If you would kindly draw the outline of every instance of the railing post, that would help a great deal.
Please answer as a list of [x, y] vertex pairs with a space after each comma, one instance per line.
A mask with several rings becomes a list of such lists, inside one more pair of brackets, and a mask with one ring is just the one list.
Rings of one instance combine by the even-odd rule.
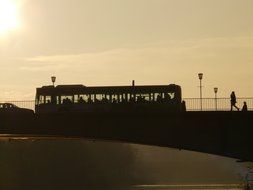
[[217, 112], [217, 94], [215, 92], [215, 109]]
[[215, 98], [215, 111], [217, 111], [217, 97], [218, 87], [216, 87], [214, 88]]
[[200, 109], [202, 112], [203, 107], [202, 109], [202, 80], [200, 80]]

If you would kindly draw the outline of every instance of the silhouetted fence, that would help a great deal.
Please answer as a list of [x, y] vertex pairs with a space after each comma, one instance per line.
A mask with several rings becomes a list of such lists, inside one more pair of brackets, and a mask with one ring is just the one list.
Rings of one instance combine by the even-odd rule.
[[[202, 110], [205, 111], [229, 111], [230, 109], [230, 99], [228, 98], [216, 98], [218, 99], [212, 98], [203, 98], [202, 101]], [[186, 98], [182, 99], [186, 102], [186, 107], [188, 111], [199, 111], [201, 107], [201, 102], [200, 98]], [[244, 101], [247, 103], [248, 107], [249, 110], [253, 110], [253, 98], [237, 98], [237, 104], [236, 104], [240, 109], [241, 110]], [[234, 108], [233, 108], [234, 110], [236, 109]]]
[[[229, 111], [230, 109], [230, 99], [228, 98], [216, 98], [218, 99], [212, 98], [203, 98], [202, 101], [202, 110], [205, 111]], [[183, 99], [186, 103], [187, 112], [188, 111], [200, 111], [201, 103], [200, 98], [183, 98]], [[19, 107], [24, 108], [35, 110], [35, 101], [33, 100], [26, 100], [24, 101], [0, 101], [0, 103], [11, 103]], [[253, 110], [253, 98], [237, 98], [237, 106], [241, 109], [244, 101], [247, 102], [248, 108], [249, 110]]]

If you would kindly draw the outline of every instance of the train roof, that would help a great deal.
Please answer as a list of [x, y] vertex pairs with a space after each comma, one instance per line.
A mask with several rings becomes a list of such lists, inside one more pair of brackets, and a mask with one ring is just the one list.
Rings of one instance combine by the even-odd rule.
[[175, 84], [165, 85], [144, 85], [124, 86], [86, 86], [79, 84], [75, 84], [73, 85], [62, 85], [52, 86], [54, 85], [46, 86], [42, 86], [41, 88], [37, 88], [37, 94], [45, 95], [52, 94], [62, 94], [60, 95], [69, 94], [102, 94], [133, 93], [153, 93], [157, 92], [157, 93], [161, 92], [176, 91], [180, 91], [181, 93], [181, 88], [180, 86]]

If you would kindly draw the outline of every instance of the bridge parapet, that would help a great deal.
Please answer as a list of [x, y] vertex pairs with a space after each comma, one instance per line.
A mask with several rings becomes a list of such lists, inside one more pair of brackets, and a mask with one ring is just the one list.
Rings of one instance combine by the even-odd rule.
[[94, 113], [86, 114], [78, 113], [80, 114], [63, 113], [51, 114], [29, 115], [25, 116], [19, 115], [15, 116], [6, 114], [1, 117], [0, 138], [2, 134], [3, 138], [15, 136], [14, 137], [28, 138], [32, 137], [40, 139], [45, 137], [82, 138], [117, 141], [125, 142], [169, 147], [174, 148], [220, 155], [239, 159], [242, 161], [253, 161], [253, 154], [252, 150], [253, 144], [252, 138], [253, 130], [252, 126], [253, 120], [253, 112], [221, 112], [188, 112], [164, 114], [132, 113], [126, 114], [114, 113], [102, 114]]

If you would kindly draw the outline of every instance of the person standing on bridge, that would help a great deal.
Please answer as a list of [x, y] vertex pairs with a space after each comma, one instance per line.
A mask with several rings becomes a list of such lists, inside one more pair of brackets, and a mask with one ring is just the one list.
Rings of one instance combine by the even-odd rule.
[[244, 104], [242, 108], [242, 112], [247, 112], [248, 110], [247, 104], [244, 100]]
[[236, 100], [236, 96], [234, 91], [233, 90], [230, 96], [231, 108], [230, 112], [231, 110], [232, 112], [233, 108], [234, 106], [239, 112], [239, 108], [236, 106], [237, 101]]

